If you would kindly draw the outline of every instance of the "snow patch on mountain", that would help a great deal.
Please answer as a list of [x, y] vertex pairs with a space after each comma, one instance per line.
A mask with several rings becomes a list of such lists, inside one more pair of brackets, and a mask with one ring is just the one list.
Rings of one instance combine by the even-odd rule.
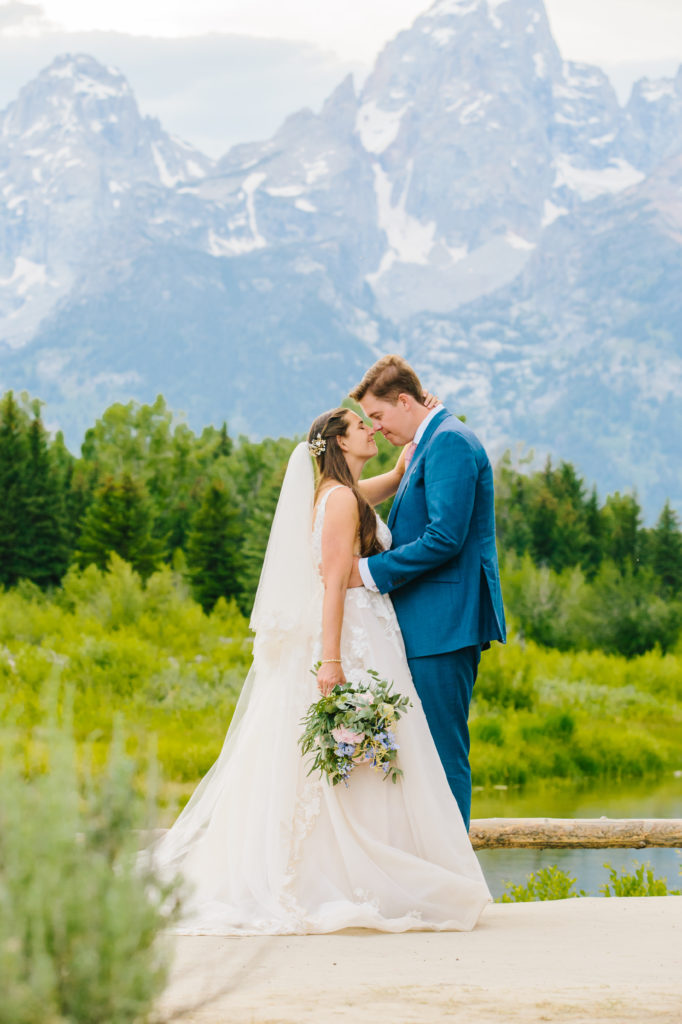
[[305, 171], [306, 182], [309, 186], [315, 184], [320, 180], [329, 174], [329, 166], [326, 159], [320, 158], [309, 163], [304, 162], [303, 166]]
[[641, 182], [646, 176], [622, 158], [616, 158], [605, 168], [577, 167], [568, 155], [562, 154], [556, 158], [554, 164], [556, 172], [554, 188], [558, 190], [565, 187], [577, 194], [582, 201], [588, 201], [605, 194], [615, 194]]
[[246, 178], [242, 184], [242, 190], [246, 197], [246, 204], [249, 226], [252, 236], [252, 249], [263, 248], [268, 244], [261, 234], [258, 228], [256, 216], [255, 201], [255, 193], [260, 186], [266, 179], [267, 175], [263, 173], [253, 172]]
[[654, 80], [650, 79], [645, 79], [640, 84], [640, 94], [645, 101], [649, 103], [656, 103], [665, 98], [675, 98], [677, 94], [674, 81], [669, 79]]
[[431, 19], [442, 18], [451, 15], [461, 17], [465, 16], [479, 9], [481, 5], [481, 0], [436, 0], [432, 7], [427, 10], [422, 17]]
[[158, 170], [161, 184], [168, 188], [172, 188], [182, 179], [182, 175], [175, 175], [171, 174], [157, 144], [152, 142], [152, 151], [154, 162]]
[[299, 185], [286, 185], [288, 186], [268, 187], [263, 190], [269, 195], [275, 197], [291, 198], [299, 196], [304, 192], [304, 188]]
[[43, 285], [46, 281], [46, 266], [22, 257], [16, 257], [12, 274], [6, 278], [0, 278], [0, 287], [7, 286], [12, 286], [18, 295], [23, 295], [37, 285]]
[[380, 164], [374, 162], [373, 167], [378, 218], [378, 226], [386, 235], [388, 246], [376, 275], [367, 276], [370, 283], [387, 270], [396, 260], [405, 263], [426, 264], [434, 242], [436, 227], [435, 221], [422, 223], [406, 211], [405, 205], [413, 169], [412, 161], [408, 166], [405, 186], [396, 204], [392, 203], [392, 182]]
[[508, 230], [504, 237], [506, 243], [514, 249], [530, 251], [536, 248], [536, 243], [531, 242], [515, 233]]
[[366, 151], [375, 154], [379, 154], [385, 151], [395, 140], [400, 130], [402, 119], [410, 104], [405, 105], [394, 111], [389, 111], [379, 108], [375, 101], [368, 101], [359, 108], [356, 121], [356, 130]]
[[550, 200], [545, 200], [543, 208], [542, 227], [547, 227], [560, 217], [564, 216], [569, 213], [567, 208], [558, 206]]

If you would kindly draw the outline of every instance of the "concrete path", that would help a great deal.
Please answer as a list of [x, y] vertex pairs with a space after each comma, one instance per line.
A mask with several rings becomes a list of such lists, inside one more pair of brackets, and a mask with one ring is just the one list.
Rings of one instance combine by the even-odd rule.
[[533, 1024], [543, 1022], [682, 1024], [682, 897], [652, 898], [585, 898], [539, 903], [490, 905], [473, 933], [414, 932], [395, 935], [353, 929], [331, 935], [252, 938], [174, 937], [175, 960], [170, 983], [160, 1006], [163, 1020], [201, 1024], [326, 1024], [343, 1021], [355, 1024], [412, 1024], [418, 1022], [457, 1021], [467, 1024]]

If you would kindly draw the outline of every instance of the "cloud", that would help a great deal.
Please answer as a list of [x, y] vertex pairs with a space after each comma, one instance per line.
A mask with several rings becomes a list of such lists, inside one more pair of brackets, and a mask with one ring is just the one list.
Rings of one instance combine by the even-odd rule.
[[88, 53], [104, 64], [117, 66], [129, 80], [143, 113], [160, 119], [162, 126], [215, 158], [224, 154], [232, 144], [268, 138], [291, 113], [305, 106], [317, 109], [348, 72], [366, 73], [365, 67], [342, 59], [309, 43], [222, 34], [209, 34], [181, 39], [143, 37], [111, 32], [72, 33], [53, 31], [27, 36], [0, 37], [0, 110], [15, 98], [20, 88], [62, 52]]
[[46, 24], [44, 8], [38, 4], [21, 2], [21, 0], [10, 0], [10, 2], [0, 4], [0, 33], [7, 29], [31, 27]]

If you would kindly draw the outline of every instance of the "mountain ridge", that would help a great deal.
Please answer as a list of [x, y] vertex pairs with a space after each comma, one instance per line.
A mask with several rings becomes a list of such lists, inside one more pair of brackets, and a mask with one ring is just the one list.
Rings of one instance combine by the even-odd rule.
[[232, 428], [256, 436], [302, 432], [322, 405], [334, 405], [379, 353], [401, 350], [459, 412], [464, 412], [493, 452], [519, 441], [573, 462], [609, 491], [635, 484], [649, 512], [669, 497], [682, 508], [681, 459], [667, 442], [680, 423], [671, 396], [682, 371], [678, 295], [682, 293], [681, 143], [682, 77], [637, 83], [623, 107], [600, 69], [561, 60], [541, 0], [440, 0], [386, 46], [360, 91], [347, 77], [318, 111], [296, 111], [269, 140], [236, 146], [215, 162], [165, 133], [159, 123], [140, 115], [125, 79], [85, 55], [57, 58], [0, 117], [0, 387], [24, 387], [48, 401], [49, 418], [65, 427], [71, 445], [107, 403], [130, 397], [150, 401], [159, 390], [197, 426], [227, 418]]

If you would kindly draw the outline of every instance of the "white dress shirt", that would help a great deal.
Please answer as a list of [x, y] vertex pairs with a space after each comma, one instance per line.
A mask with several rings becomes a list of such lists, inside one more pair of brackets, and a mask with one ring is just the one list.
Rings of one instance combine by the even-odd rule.
[[[377, 592], [379, 588], [375, 584], [368, 566], [368, 558], [359, 558], [358, 567], [364, 586], [368, 589]], [[443, 409], [443, 404], [438, 404], [430, 412], [419, 425], [415, 433], [413, 440], [414, 444], [418, 446], [428, 425], [438, 412]], [[417, 450], [416, 448], [413, 454], [413, 460]]]

